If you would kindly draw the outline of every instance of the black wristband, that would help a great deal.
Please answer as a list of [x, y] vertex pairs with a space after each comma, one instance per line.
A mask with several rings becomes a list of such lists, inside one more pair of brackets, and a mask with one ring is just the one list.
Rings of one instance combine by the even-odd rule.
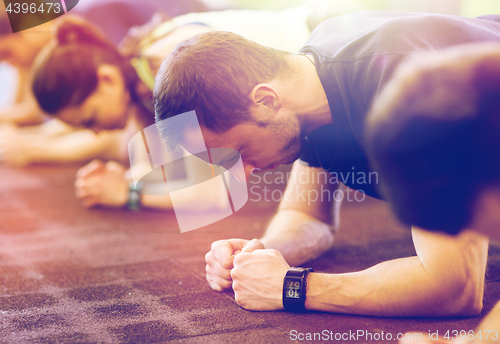
[[129, 183], [129, 190], [127, 204], [127, 209], [131, 210], [136, 211], [140, 210], [142, 207], [142, 183], [140, 182], [139, 181], [136, 185], [133, 181]]
[[299, 312], [305, 312], [306, 288], [306, 280], [307, 274], [314, 270], [311, 268], [303, 268], [291, 267], [287, 272], [284, 278], [282, 300], [284, 308], [288, 311]]

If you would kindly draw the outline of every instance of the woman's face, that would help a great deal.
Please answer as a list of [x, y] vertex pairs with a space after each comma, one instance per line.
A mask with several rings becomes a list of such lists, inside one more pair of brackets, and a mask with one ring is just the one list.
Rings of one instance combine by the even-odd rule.
[[118, 68], [110, 65], [102, 65], [98, 71], [98, 84], [96, 90], [79, 106], [66, 108], [60, 111], [56, 114], [59, 119], [73, 126], [91, 129], [97, 133], [102, 130], [107, 130], [120, 129], [124, 128], [127, 122], [130, 103], [130, 98], [128, 90], [126, 90], [124, 80]]

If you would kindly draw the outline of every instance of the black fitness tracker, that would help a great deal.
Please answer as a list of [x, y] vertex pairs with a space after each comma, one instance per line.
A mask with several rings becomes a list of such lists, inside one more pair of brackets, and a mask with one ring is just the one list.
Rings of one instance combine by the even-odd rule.
[[306, 278], [308, 273], [314, 270], [311, 268], [305, 268], [291, 267], [287, 272], [284, 278], [283, 289], [283, 295], [282, 300], [284, 308], [288, 311], [299, 312], [305, 312], [306, 288]]
[[141, 199], [142, 197], [142, 183], [140, 182], [139, 181], [136, 185], [133, 181], [129, 183], [129, 190], [127, 203], [126, 205], [129, 210], [137, 211], [141, 209], [142, 205]]

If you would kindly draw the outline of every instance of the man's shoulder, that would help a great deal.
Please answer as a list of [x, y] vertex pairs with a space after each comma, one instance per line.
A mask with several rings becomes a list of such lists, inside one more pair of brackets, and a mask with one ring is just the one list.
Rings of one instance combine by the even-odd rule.
[[381, 27], [387, 25], [393, 25], [399, 22], [410, 24], [415, 23], [433, 21], [437, 20], [442, 21], [468, 22], [481, 20], [477, 18], [470, 18], [456, 15], [435, 13], [419, 12], [395, 12], [373, 11], [364, 11], [362, 12], [354, 12], [339, 16], [330, 18], [320, 23], [315, 30], [321, 31], [322, 29], [334, 27], [339, 29], [342, 32], [350, 32], [355, 31], [360, 28], [375, 27]]
[[427, 13], [368, 12], [357, 12], [329, 19], [318, 25], [301, 51], [319, 55], [321, 62], [339, 62], [375, 58], [381, 55], [405, 55], [420, 51], [437, 50], [450, 46], [478, 41], [500, 41], [500, 24], [488, 20], [450, 15]]

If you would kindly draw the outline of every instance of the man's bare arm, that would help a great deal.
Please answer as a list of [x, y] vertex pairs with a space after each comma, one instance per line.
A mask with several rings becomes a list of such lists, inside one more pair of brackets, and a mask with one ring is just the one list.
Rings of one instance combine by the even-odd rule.
[[[308, 286], [308, 300], [306, 305], [311, 309], [343, 313], [383, 316], [433, 316], [476, 315], [481, 309], [487, 253], [488, 240], [481, 236], [467, 232], [457, 237], [425, 232], [419, 229], [412, 229], [417, 256], [387, 261], [363, 271], [346, 274], [310, 274]], [[261, 240], [266, 249], [275, 249], [280, 252], [289, 265], [299, 265], [320, 255], [332, 246], [334, 231], [338, 225], [340, 204], [334, 204], [326, 202], [308, 204], [296, 194], [303, 189], [321, 191], [321, 184], [296, 186], [291, 184], [292, 193], [289, 198], [283, 201], [278, 212]], [[282, 265], [277, 258], [269, 257], [271, 268], [281, 272]], [[314, 169], [296, 164], [293, 169], [299, 173], [312, 173]], [[262, 293], [270, 295], [271, 291], [262, 285]], [[247, 259], [251, 259], [251, 255], [246, 254]], [[281, 287], [276, 284], [276, 291]], [[272, 284], [271, 280], [263, 282]], [[318, 168], [314, 173], [320, 173]]]
[[[307, 167], [297, 161], [293, 167], [290, 180], [277, 213], [268, 227], [264, 236], [261, 240], [266, 247], [278, 250], [290, 265], [299, 265], [305, 262], [316, 258], [332, 247], [334, 235], [339, 226], [341, 199], [335, 192], [343, 192], [346, 187], [336, 184], [324, 183], [330, 180], [330, 174], [322, 169]], [[301, 180], [307, 180], [311, 183], [300, 183]], [[320, 192], [324, 192], [322, 197]]]
[[[363, 271], [347, 274], [311, 274], [308, 294], [308, 305], [313, 309], [334, 312], [383, 316], [430, 316], [475, 315], [481, 310], [487, 254], [488, 240], [482, 236], [468, 232], [456, 237], [432, 233], [413, 228], [413, 235], [417, 256], [387, 261]], [[332, 202], [313, 203], [309, 206], [293, 190], [313, 190], [321, 191], [321, 184], [312, 184], [306, 185], [288, 185], [292, 189], [291, 198], [283, 200], [278, 212], [261, 240], [265, 247], [278, 250], [291, 266], [301, 264], [320, 255], [332, 246], [334, 230], [339, 224], [340, 203], [335, 203], [332, 211]], [[307, 174], [312, 182], [312, 173], [321, 173], [319, 169], [314, 169], [295, 163], [294, 171]]]
[[[311, 309], [343, 313], [382, 316], [435, 316], [476, 315], [481, 309], [488, 241], [484, 237], [466, 233], [456, 238], [414, 229], [413, 233], [417, 256], [384, 262], [366, 270], [347, 274], [310, 274], [308, 285], [308, 297], [306, 306]], [[226, 260], [226, 266], [218, 266], [216, 257], [217, 253], [214, 249], [207, 254], [207, 276], [211, 275], [211, 285], [218, 279], [227, 287], [232, 285], [238, 302], [245, 308], [256, 310], [282, 309], [280, 292], [283, 281], [283, 273], [289, 265], [299, 265], [320, 255], [331, 247], [338, 219], [339, 205], [334, 206], [334, 202], [311, 202], [298, 196], [303, 189], [321, 191], [321, 184], [297, 185], [289, 184], [290, 194], [285, 196], [277, 214], [261, 240], [267, 250], [258, 250], [256, 256], [249, 250], [234, 256], [234, 269], [232, 259]], [[298, 173], [312, 173], [314, 169], [296, 164], [293, 169]], [[252, 278], [257, 272], [261, 278], [257, 279]], [[316, 174], [322, 170], [316, 169]]]
[[306, 307], [311, 309], [342, 313], [382, 316], [475, 316], [481, 311], [484, 286], [484, 279], [487, 256], [488, 239], [471, 231], [466, 231], [456, 238], [442, 234], [426, 232], [420, 229], [413, 229], [414, 241], [418, 256], [387, 261], [363, 271], [344, 274], [309, 274]]
[[[484, 237], [467, 232], [456, 238], [449, 237], [414, 229], [414, 240], [419, 256], [386, 261], [363, 271], [344, 274], [326, 274], [312, 273], [308, 275], [306, 309], [341, 313], [378, 316], [469, 316], [476, 315], [481, 311], [488, 241]], [[234, 266], [231, 271], [232, 284], [236, 300], [242, 307], [252, 310], [282, 310], [281, 295], [284, 275], [289, 266], [278, 251], [271, 249], [259, 249], [258, 244], [253, 244], [258, 249], [246, 249], [244, 244], [242, 251], [234, 257]]]

